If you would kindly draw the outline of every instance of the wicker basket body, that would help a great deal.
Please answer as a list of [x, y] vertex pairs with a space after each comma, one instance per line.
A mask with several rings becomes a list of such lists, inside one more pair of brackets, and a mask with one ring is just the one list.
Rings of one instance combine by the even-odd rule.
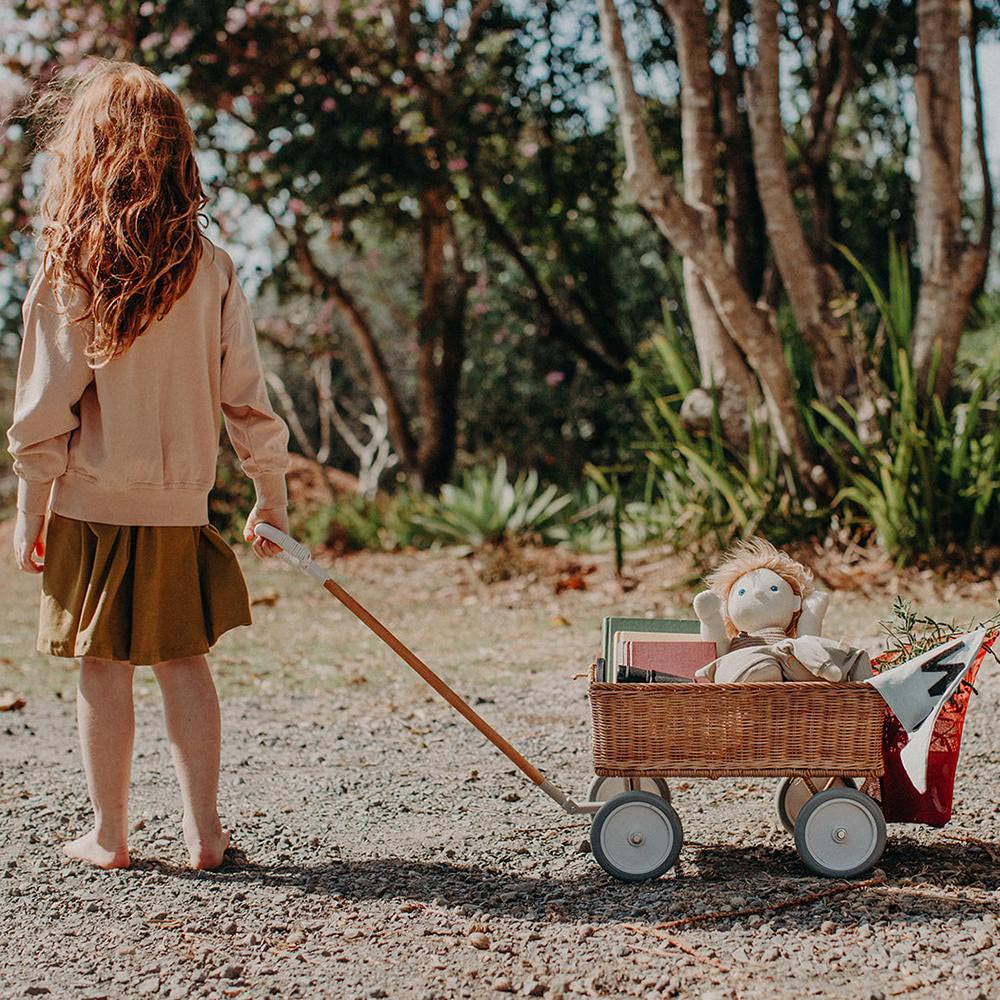
[[885, 717], [884, 702], [873, 687], [864, 683], [786, 682], [751, 684], [625, 684], [591, 683], [589, 690], [592, 710], [594, 767], [596, 775], [629, 777], [660, 776], [718, 777], [723, 776], [817, 776], [842, 775], [877, 777], [884, 772], [882, 735]]

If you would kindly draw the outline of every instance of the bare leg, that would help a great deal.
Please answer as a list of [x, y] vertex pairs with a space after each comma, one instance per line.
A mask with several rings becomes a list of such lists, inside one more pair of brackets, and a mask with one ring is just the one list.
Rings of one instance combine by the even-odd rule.
[[217, 795], [220, 755], [220, 714], [217, 694], [211, 673], [204, 655], [162, 662], [152, 667], [162, 693], [166, 727], [183, 802], [183, 831], [191, 865], [203, 869], [217, 868], [229, 843], [229, 833], [222, 828], [217, 809]]
[[132, 693], [133, 667], [128, 663], [83, 656], [80, 662], [77, 704], [78, 723], [84, 768], [95, 817], [94, 829], [64, 846], [65, 854], [107, 869], [127, 867], [130, 861], [127, 847], [128, 797], [134, 734], [134, 713]]

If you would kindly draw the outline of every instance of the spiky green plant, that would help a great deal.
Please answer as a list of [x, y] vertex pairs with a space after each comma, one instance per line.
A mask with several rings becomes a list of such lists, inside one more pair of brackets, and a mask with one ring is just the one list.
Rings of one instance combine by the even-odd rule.
[[923, 397], [918, 391], [909, 351], [912, 308], [905, 250], [890, 247], [890, 281], [887, 295], [879, 290], [870, 273], [845, 248], [841, 248], [873, 293], [885, 336], [873, 338], [885, 348], [873, 358], [876, 375], [872, 384], [871, 427], [862, 439], [858, 412], [844, 400], [838, 401], [845, 416], [814, 400], [811, 408], [823, 420], [808, 419], [812, 436], [828, 455], [837, 470], [841, 486], [833, 505], [856, 517], [859, 511], [873, 524], [883, 547], [902, 564], [924, 551], [959, 547], [966, 552], [1000, 537], [1000, 364], [993, 360], [974, 368], [966, 378], [969, 397], [947, 409], [938, 396]]
[[435, 541], [478, 546], [535, 536], [544, 541], [550, 541], [560, 515], [572, 502], [572, 495], [561, 493], [555, 485], [542, 486], [536, 471], [523, 472], [510, 481], [506, 461], [501, 456], [494, 470], [478, 467], [464, 473], [459, 483], [444, 486], [437, 497], [427, 498], [422, 511], [414, 514], [410, 520], [427, 536]]

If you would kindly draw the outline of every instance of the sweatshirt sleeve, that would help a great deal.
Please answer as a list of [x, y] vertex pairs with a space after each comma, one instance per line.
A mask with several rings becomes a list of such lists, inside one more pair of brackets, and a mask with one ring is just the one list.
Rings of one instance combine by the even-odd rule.
[[31, 284], [22, 306], [23, 329], [21, 350], [17, 374], [13, 422], [7, 433], [10, 454], [13, 458], [13, 470], [18, 477], [17, 509], [28, 514], [45, 516], [52, 482], [67, 470], [69, 437], [80, 426], [78, 402], [94, 376], [85, 356], [87, 337], [82, 325], [70, 320], [80, 307], [75, 296], [68, 304], [60, 305], [41, 266]]
[[254, 483], [258, 506], [264, 510], [287, 506], [286, 474], [288, 467], [288, 427], [272, 408], [268, 395], [250, 308], [237, 279], [234, 275], [223, 304], [222, 334], [221, 402], [228, 435], [245, 473]]

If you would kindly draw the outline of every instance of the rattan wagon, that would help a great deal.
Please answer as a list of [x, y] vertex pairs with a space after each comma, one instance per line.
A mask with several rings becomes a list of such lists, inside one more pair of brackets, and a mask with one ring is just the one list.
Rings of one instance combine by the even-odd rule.
[[878, 804], [857, 786], [884, 774], [883, 737], [886, 705], [876, 690], [865, 683], [676, 684], [590, 683], [595, 778], [589, 798], [603, 802], [593, 821], [591, 844], [595, 858], [608, 873], [627, 882], [658, 877], [675, 863], [683, 841], [681, 821], [670, 800], [667, 778], [780, 777], [776, 803], [779, 821], [794, 835], [798, 852], [805, 864], [822, 875], [848, 877], [869, 870], [879, 859], [886, 843], [886, 825]]
[[[886, 842], [886, 820], [877, 802], [864, 791], [886, 771], [883, 730], [888, 717], [884, 698], [868, 683], [675, 684], [597, 683], [592, 669], [590, 688], [595, 776], [586, 802], [575, 801], [521, 754], [412, 651], [313, 560], [306, 546], [270, 525], [257, 524], [256, 534], [277, 544], [285, 561], [315, 580], [367, 626], [443, 698], [567, 813], [593, 815], [591, 842], [594, 857], [607, 872], [622, 881], [641, 881], [659, 876], [674, 865], [684, 840], [680, 820], [671, 802], [668, 777], [780, 776], [776, 804], [779, 820], [794, 836], [799, 856], [813, 870], [826, 876], [849, 877], [871, 868], [880, 858]], [[912, 659], [908, 664], [925, 669], [950, 654], [953, 662], [935, 667], [960, 681], [964, 673], [960, 641], [933, 654], [926, 667]], [[975, 651], [981, 647], [984, 632], [976, 635]]]

